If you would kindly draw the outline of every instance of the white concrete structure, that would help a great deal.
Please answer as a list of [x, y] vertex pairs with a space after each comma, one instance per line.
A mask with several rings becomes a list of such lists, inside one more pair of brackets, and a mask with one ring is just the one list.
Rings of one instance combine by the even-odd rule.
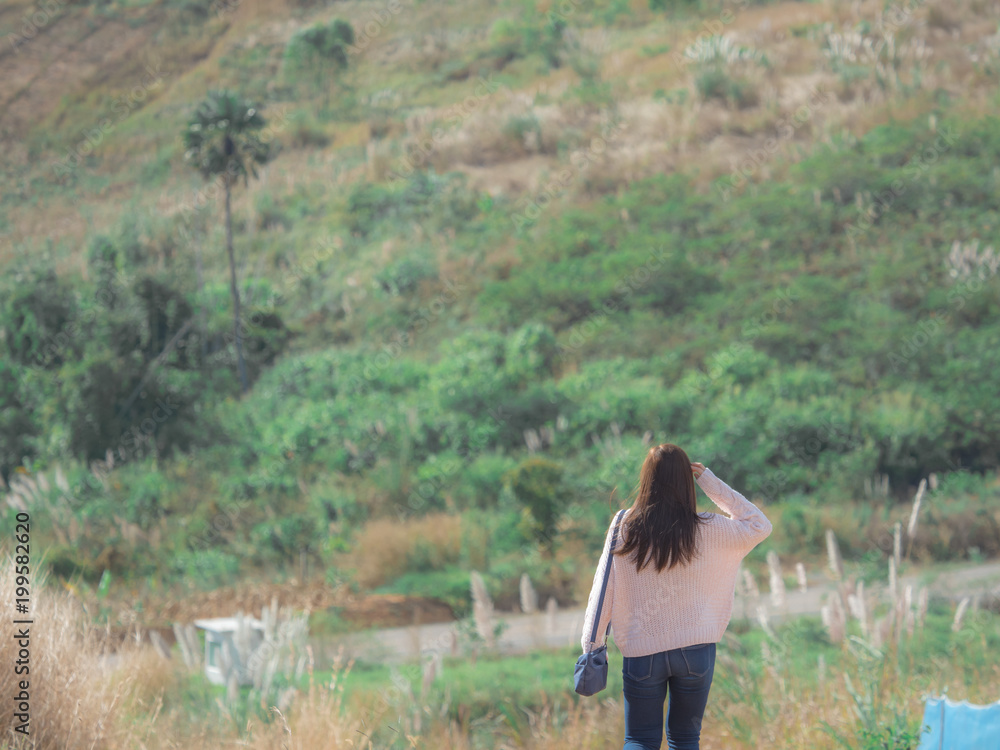
[[264, 640], [264, 625], [262, 621], [251, 617], [237, 616], [230, 617], [194, 620], [194, 625], [205, 631], [205, 650], [204, 667], [206, 676], [213, 684], [227, 684], [231, 673], [235, 671], [241, 683], [246, 684], [250, 683], [250, 677], [244, 671], [243, 659], [247, 658]]

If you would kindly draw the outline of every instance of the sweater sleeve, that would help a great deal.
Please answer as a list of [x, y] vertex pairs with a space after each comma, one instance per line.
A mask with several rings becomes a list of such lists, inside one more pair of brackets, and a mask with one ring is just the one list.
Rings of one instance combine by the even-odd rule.
[[741, 545], [750, 550], [769, 536], [772, 530], [772, 525], [761, 510], [741, 494], [730, 487], [707, 468], [696, 481], [710, 499], [729, 516], [730, 525], [736, 532], [735, 536]]
[[592, 644], [590, 640], [594, 629], [594, 620], [602, 588], [606, 565], [614, 562], [608, 559], [608, 554], [614, 529], [614, 518], [607, 533], [604, 545], [594, 578], [584, 619], [581, 641], [582, 648], [585, 653], [591, 651], [595, 644], [603, 642], [604, 634], [610, 622], [614, 598], [615, 568], [616, 566], [612, 564], [604, 600], [598, 621], [597, 634], [597, 640]]

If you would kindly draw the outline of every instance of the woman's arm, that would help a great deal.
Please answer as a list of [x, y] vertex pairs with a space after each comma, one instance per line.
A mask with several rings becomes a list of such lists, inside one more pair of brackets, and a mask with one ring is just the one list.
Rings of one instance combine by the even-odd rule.
[[772, 532], [772, 525], [760, 509], [741, 494], [730, 487], [705, 467], [696, 480], [698, 484], [713, 502], [721, 509], [730, 516], [730, 520], [734, 522], [740, 538], [751, 549], [766, 538]]
[[[595, 574], [584, 619], [581, 643], [584, 652], [590, 652], [597, 643], [602, 643], [606, 629], [611, 617], [616, 566], [612, 565], [597, 628], [597, 640], [592, 644], [590, 639], [594, 631], [594, 618], [596, 613], [604, 578], [606, 565], [614, 561], [608, 559], [608, 554], [614, 529], [614, 520], [612, 520]], [[620, 545], [620, 538], [616, 543], [616, 547]]]

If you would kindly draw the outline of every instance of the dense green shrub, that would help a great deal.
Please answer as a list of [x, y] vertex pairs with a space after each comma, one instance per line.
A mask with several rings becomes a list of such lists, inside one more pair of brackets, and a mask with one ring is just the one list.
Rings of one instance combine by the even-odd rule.
[[171, 572], [180, 578], [206, 590], [231, 583], [240, 573], [240, 559], [230, 553], [217, 549], [206, 549], [189, 552], [185, 551], [176, 553], [171, 562]]
[[0, 478], [7, 482], [16, 466], [22, 466], [26, 458], [29, 462], [37, 454], [33, 438], [38, 434], [37, 418], [34, 411], [36, 393], [33, 389], [36, 385], [26, 380], [27, 371], [13, 362], [0, 359]]
[[[0, 472], [9, 477], [14, 465], [117, 456], [109, 491], [84, 487], [75, 513], [103, 538], [80, 542], [85, 554], [60, 557], [64, 571], [127, 569], [138, 553], [115, 532], [114, 515], [147, 530], [161, 524], [219, 544], [199, 557], [215, 582], [237, 574], [234, 559], [281, 565], [303, 548], [322, 555], [338, 550], [348, 528], [377, 513], [457, 507], [488, 531], [489, 544], [466, 545], [460, 565], [515, 571], [511, 558], [536, 549], [561, 521], [587, 544], [598, 544], [610, 518], [609, 492], [630, 490], [649, 444], [675, 441], [747, 495], [780, 504], [789, 526], [787, 550], [822, 546], [822, 527], [814, 512], [865, 494], [866, 480], [888, 475], [892, 501], [910, 498], [919, 479], [936, 470], [947, 487], [1000, 465], [996, 391], [1000, 329], [1000, 283], [986, 272], [975, 287], [950, 273], [947, 257], [954, 240], [998, 246], [995, 157], [1000, 155], [1000, 127], [994, 119], [948, 124], [940, 114], [936, 129], [921, 121], [880, 126], [857, 140], [835, 135], [793, 166], [770, 154], [771, 179], [761, 180], [760, 165], [707, 194], [685, 173], [657, 175], [582, 205], [541, 204], [529, 227], [511, 235], [511, 215], [526, 209], [514, 200], [477, 196], [458, 176], [413, 170], [388, 182], [356, 184], [344, 197], [317, 187], [258, 201], [260, 227], [285, 226], [289, 248], [311, 241], [311, 233], [343, 221], [351, 232], [343, 252], [299, 285], [246, 279], [247, 353], [255, 388], [241, 400], [233, 377], [229, 288], [212, 273], [200, 291], [183, 242], [170, 240], [179, 223], [137, 219], [84, 242], [88, 280], [64, 277], [29, 263], [5, 277], [0, 342]], [[954, 536], [922, 540], [918, 552], [931, 558], [988, 549], [984, 538], [960, 533], [963, 520], [994, 533], [970, 501], [961, 513], [933, 517]], [[467, 290], [418, 331], [409, 316], [428, 304], [426, 290], [457, 269]], [[348, 280], [398, 238], [404, 243], [374, 280], [395, 299], [350, 288]], [[264, 231], [252, 243], [262, 262], [292, 255]], [[163, 541], [162, 559], [194, 555], [178, 530]], [[239, 506], [235, 529], [210, 536], [214, 514]], [[498, 50], [512, 28], [521, 55], [527, 27], [536, 21], [496, 26]], [[164, 422], [149, 423], [151, 404], [164, 400], [178, 406]], [[157, 355], [193, 315], [197, 321], [161, 361]], [[444, 575], [426, 550], [413, 561], [429, 575]], [[455, 596], [466, 602], [468, 580], [448, 569]], [[313, 334], [296, 341], [285, 326], [287, 318]], [[575, 498], [573, 518], [559, 517], [560, 499]], [[420, 487], [429, 488], [426, 506], [406, 505]], [[529, 430], [543, 443], [532, 458], [526, 452]], [[538, 132], [530, 119], [510, 124], [519, 133]], [[192, 566], [186, 557], [171, 569], [176, 577]], [[729, 78], [711, 83], [725, 99]]]
[[756, 105], [759, 101], [759, 96], [754, 84], [744, 78], [733, 77], [725, 70], [714, 66], [706, 68], [696, 75], [695, 82], [696, 88], [703, 99], [708, 100], [715, 98], [725, 102], [734, 104], [737, 108], [742, 109]]
[[408, 572], [399, 577], [391, 583], [376, 589], [376, 593], [386, 593], [399, 594], [437, 599], [450, 607], [457, 618], [463, 618], [471, 612], [470, 571], [454, 567], [450, 567], [444, 570], [425, 572]]
[[375, 280], [384, 291], [394, 296], [405, 295], [414, 291], [422, 280], [438, 279], [438, 272], [436, 266], [432, 260], [424, 256], [415, 254], [403, 258], [387, 267], [376, 275]]
[[70, 353], [62, 350], [68, 347], [78, 352], [82, 344], [66, 330], [75, 313], [71, 285], [57, 275], [52, 269], [38, 266], [15, 272], [5, 278], [2, 313], [0, 325], [8, 356], [25, 366], [58, 367]]
[[505, 480], [517, 500], [529, 514], [527, 521], [533, 536], [546, 547], [554, 545], [556, 525], [564, 509], [568, 494], [563, 483], [563, 467], [557, 463], [543, 458], [528, 458], [506, 475]]
[[329, 93], [329, 83], [326, 79], [348, 65], [348, 50], [355, 41], [355, 34], [351, 24], [340, 19], [335, 19], [328, 24], [317, 23], [300, 30], [293, 35], [285, 47], [283, 63], [286, 77], [293, 80], [303, 76], [319, 88], [325, 88]]
[[424, 171], [414, 171], [406, 176], [395, 176], [388, 185], [359, 183], [352, 189], [347, 202], [349, 229], [364, 238], [372, 234], [380, 224], [403, 225], [412, 220], [425, 222], [428, 229], [444, 228], [468, 221], [478, 212], [476, 197], [465, 186], [465, 176], [460, 173], [440, 175]]
[[566, 22], [554, 14], [543, 15], [532, 8], [529, 12], [516, 19], [502, 18], [493, 23], [489, 36], [490, 46], [488, 54], [497, 58], [504, 63], [533, 54], [540, 54], [548, 66], [552, 68], [561, 67], [566, 50]]
[[276, 560], [286, 563], [296, 563], [301, 551], [314, 551], [320, 541], [320, 525], [317, 518], [310, 514], [295, 512], [287, 512], [274, 519], [257, 524], [250, 531], [248, 539], [257, 558], [263, 562]]
[[460, 504], [466, 507], [490, 508], [495, 506], [502, 490], [504, 475], [514, 468], [515, 461], [512, 457], [493, 452], [479, 454], [465, 467], [460, 476], [455, 491], [456, 498]]

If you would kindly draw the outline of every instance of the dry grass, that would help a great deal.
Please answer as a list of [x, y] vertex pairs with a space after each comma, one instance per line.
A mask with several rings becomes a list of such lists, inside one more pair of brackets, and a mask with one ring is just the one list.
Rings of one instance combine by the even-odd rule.
[[[647, 27], [603, 32], [585, 40], [623, 111], [629, 108], [638, 118], [609, 153], [596, 178], [579, 181], [584, 193], [597, 194], [649, 175], [697, 166], [701, 175], [717, 176], [731, 171], [731, 162], [751, 146], [730, 136], [764, 140], [772, 134], [767, 121], [796, 109], [795, 93], [813, 89], [817, 75], [841, 87], [845, 100], [795, 135], [805, 143], [821, 140], [830, 130], [869, 128], [888, 119], [923, 114], [936, 105], [929, 93], [942, 88], [961, 93], [970, 111], [989, 108], [994, 75], [983, 61], [996, 55], [982, 41], [996, 29], [996, 9], [982, 0], [921, 4], [895, 33], [901, 44], [922, 38], [933, 50], [933, 56], [920, 64], [920, 89], [907, 95], [879, 89], [873, 80], [842, 82], [830, 70], [821, 48], [827, 32], [846, 33], [865, 20], [875, 28], [886, 12], [876, 0], [853, 3], [784, 3], [743, 9], [721, 30], [741, 44], [765, 50], [772, 67], [752, 82], [759, 92], [758, 105], [725, 113], [701, 107], [693, 91], [684, 105], [670, 105], [678, 113], [660, 117], [663, 127], [651, 129], [643, 111], [650, 95], [659, 89], [669, 92], [691, 87], [690, 70], [678, 63], [675, 54], [706, 34], [703, 23], [683, 25], [639, 8], [650, 19]], [[458, 168], [471, 172], [475, 185], [515, 195], [536, 192], [542, 174], [565, 166], [557, 151], [588, 141], [599, 131], [593, 116], [569, 94], [579, 79], [568, 66], [536, 76], [524, 88], [476, 100], [473, 81], [464, 91], [447, 88], [451, 101], [420, 102], [428, 118], [417, 127], [400, 128], [395, 120], [369, 166], [338, 178], [338, 186], [364, 178], [384, 179], [411, 143], [433, 132], [433, 123], [462, 122], [434, 144], [427, 162], [440, 172]], [[236, 4], [219, 36], [192, 40], [206, 48], [166, 50], [173, 72], [147, 113], [172, 110], [179, 100], [192, 101], [221, 75], [219, 60], [235, 46], [279, 44], [309, 18], [288, 18], [292, 0], [272, 6], [255, 0]], [[425, 48], [445, 42], [449, 60], [469, 51], [491, 20], [488, 10], [465, 9], [442, 20], [440, 10], [411, 11], [396, 20], [356, 64], [357, 83], [365, 92], [386, 86], [382, 68], [388, 61], [402, 69], [417, 61]], [[85, 227], [74, 219], [80, 208], [55, 197], [42, 208], [26, 210], [10, 217], [12, 243], [45, 236], [81, 245]], [[142, 132], [102, 144], [100, 173], [108, 174], [116, 162], [149, 152]], [[340, 159], [344, 148], [363, 147], [372, 135], [368, 121], [358, 127], [339, 125], [329, 156]], [[93, 195], [94, 225], [113, 226], [124, 208], [111, 188], [103, 195]], [[304, 179], [303, 165], [313, 154], [287, 151], [274, 167]], [[404, 109], [412, 105], [398, 79], [386, 91], [394, 94], [393, 104]], [[539, 134], [525, 136], [515, 120], [528, 115], [538, 119]], [[904, 83], [912, 84], [916, 61], [906, 58], [900, 70]], [[361, 18], [369, 5], [350, 3], [342, 13]], [[33, 45], [18, 57], [26, 65], [45, 45]], [[57, 258], [60, 270], [80, 270], [80, 264]], [[234, 199], [242, 216], [248, 196], [239, 190]], [[670, 52], [650, 55], [642, 49], [668, 44]], [[776, 156], [775, 165], [798, 157], [789, 152]], [[11, 260], [12, 247], [2, 246], [0, 260]], [[46, 94], [45, 86], [32, 85], [32, 96]], [[171, 175], [164, 191], [171, 192], [179, 179]], [[58, 37], [59, 23], [44, 32]], [[312, 15], [325, 19], [331, 14], [325, 9]], [[542, 91], [548, 103], [534, 99]], [[710, 13], [705, 22], [719, 21]]]
[[380, 518], [368, 522], [359, 533], [356, 539], [356, 548], [359, 552], [344, 559], [343, 563], [350, 567], [357, 567], [357, 579], [363, 586], [376, 587], [398, 576], [414, 565], [423, 562], [438, 569], [449, 563], [457, 562], [461, 551], [461, 517], [442, 513], [435, 513], [403, 521], [390, 518]]
[[[569, 127], [585, 129], [586, 125], [562, 108], [554, 105], [536, 105], [534, 93], [520, 92], [513, 94], [500, 88], [489, 94], [484, 89], [481, 97], [472, 97], [458, 107], [440, 109], [441, 122], [430, 122], [404, 141], [403, 147], [409, 153], [421, 143], [429, 145], [424, 151], [428, 163], [440, 172], [451, 170], [463, 165], [488, 166], [501, 164], [538, 155], [554, 155], [558, 149], [560, 135]], [[435, 139], [432, 134], [443, 126], [444, 130]], [[411, 160], [419, 164], [419, 156]]]
[[342, 678], [349, 672], [349, 667], [344, 671], [335, 671], [331, 682], [318, 684], [311, 679], [309, 689], [297, 698], [286, 716], [272, 706], [274, 721], [258, 728], [251, 722], [248, 727], [249, 739], [243, 743], [245, 747], [255, 750], [272, 750], [276, 747], [291, 750], [310, 750], [314, 748], [372, 748], [371, 742], [365, 741], [365, 722], [362, 716], [343, 717], [344, 698]]
[[[44, 581], [33, 579], [30, 586], [32, 606], [30, 631], [28, 688], [31, 744], [15, 731], [15, 698], [22, 688], [5, 674], [0, 683], [0, 724], [6, 733], [0, 737], [11, 742], [12, 748], [32, 747], [36, 750], [89, 750], [95, 747], [135, 747], [137, 742], [145, 741], [155, 719], [157, 693], [169, 686], [171, 678], [163, 673], [163, 659], [149, 647], [127, 642], [112, 656], [106, 631], [84, 625], [83, 612], [69, 594], [55, 594], [44, 587]], [[0, 625], [0, 660], [11, 671], [20, 651], [15, 636], [21, 626], [6, 616]], [[6, 555], [3, 560], [3, 576], [0, 580], [0, 598], [5, 602], [14, 603], [16, 587], [14, 559]], [[123, 720], [126, 714], [143, 705], [147, 706], [147, 721], [134, 724]], [[119, 668], [111, 667], [112, 661], [117, 661]]]

